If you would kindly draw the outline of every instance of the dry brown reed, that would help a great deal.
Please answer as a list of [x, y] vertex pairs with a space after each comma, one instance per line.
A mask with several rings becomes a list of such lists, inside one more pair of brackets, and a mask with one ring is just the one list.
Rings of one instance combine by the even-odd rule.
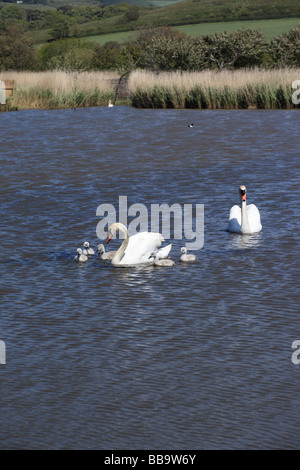
[[128, 85], [131, 93], [135, 93], [139, 89], [150, 89], [155, 87], [164, 87], [182, 89], [188, 92], [197, 86], [200, 86], [205, 89], [212, 88], [223, 89], [228, 87], [234, 89], [238, 89], [247, 86], [265, 85], [273, 87], [286, 86], [290, 86], [294, 80], [300, 79], [300, 69], [294, 69], [286, 68], [282, 69], [265, 70], [261, 69], [244, 69], [232, 71], [225, 70], [220, 73], [212, 70], [206, 70], [198, 72], [162, 72], [158, 73], [139, 70], [133, 72], [130, 76]]
[[14, 71], [0, 72], [0, 80], [14, 80], [15, 84], [15, 91], [13, 96], [8, 103], [8, 109], [49, 108], [60, 108], [105, 105], [109, 99], [113, 99], [115, 86], [111, 83], [113, 79], [118, 79], [119, 75], [115, 72], [67, 72], [59, 70], [54, 71], [36, 72], [18, 72]]
[[38, 87], [45, 89], [51, 89], [54, 93], [67, 92], [75, 88], [85, 91], [90, 91], [96, 88], [102, 91], [112, 91], [111, 80], [113, 79], [117, 79], [119, 76], [117, 72], [67, 72], [59, 70], [52, 70], [54, 71], [36, 72], [18, 72], [16, 71], [0, 72], [0, 80], [8, 79], [16, 81], [15, 82], [17, 89], [26, 89]]
[[253, 69], [245, 69], [233, 71], [226, 70], [219, 73], [212, 70], [207, 70], [199, 72], [172, 72], [158, 73], [142, 71], [136, 71], [131, 74], [128, 85], [131, 94], [132, 104], [137, 107], [186, 108], [235, 109], [244, 108], [259, 108], [266, 109], [279, 108], [283, 109], [295, 107], [291, 99], [292, 82], [300, 78], [300, 69], [292, 69], [286, 68], [269, 70]]
[[[132, 104], [139, 107], [206, 108], [290, 108], [294, 107], [291, 101], [291, 88], [293, 81], [300, 79], [300, 69], [285, 68], [269, 70], [253, 69], [244, 69], [233, 71], [226, 70], [219, 73], [212, 70], [207, 70], [199, 72], [161, 72], [157, 73], [143, 70], [137, 70], [131, 73], [128, 80], [128, 87]], [[0, 80], [15, 80], [15, 92], [9, 103], [12, 109], [39, 108], [58, 108], [105, 105], [109, 99], [113, 99], [115, 92], [115, 85], [111, 82], [119, 78], [118, 73], [106, 71], [84, 72], [66, 72], [59, 70], [41, 72], [0, 72]]]

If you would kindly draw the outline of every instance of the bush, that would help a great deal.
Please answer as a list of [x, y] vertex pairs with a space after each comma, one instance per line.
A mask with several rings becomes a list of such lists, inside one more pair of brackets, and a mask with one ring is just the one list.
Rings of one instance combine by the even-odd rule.
[[58, 68], [66, 70], [88, 70], [92, 68], [92, 62], [94, 51], [94, 45], [90, 42], [85, 42], [79, 39], [72, 38], [68, 39], [63, 39], [52, 42], [41, 47], [38, 51], [43, 70]]
[[300, 66], [300, 26], [292, 29], [288, 32], [278, 36], [271, 41], [269, 49], [272, 57], [275, 64], [280, 67], [289, 66]]
[[39, 66], [39, 60], [31, 43], [19, 27], [13, 26], [7, 26], [0, 34], [0, 70], [36, 70]]

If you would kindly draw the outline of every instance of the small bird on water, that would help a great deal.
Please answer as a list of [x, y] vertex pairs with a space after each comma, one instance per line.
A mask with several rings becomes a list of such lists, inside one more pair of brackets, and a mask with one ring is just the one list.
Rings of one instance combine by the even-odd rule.
[[180, 261], [185, 262], [189, 262], [194, 261], [196, 260], [196, 256], [192, 254], [187, 254], [187, 250], [184, 246], [183, 248], [182, 246], [181, 251]]
[[86, 255], [94, 255], [95, 253], [93, 249], [92, 247], [91, 249], [89, 242], [85, 241], [83, 247], [84, 245], [83, 253]]
[[88, 256], [84, 254], [81, 248], [78, 248], [77, 250], [77, 254], [74, 259], [75, 261], [80, 262], [84, 262], [88, 260]]
[[149, 258], [154, 258], [154, 265], [157, 266], [174, 266], [175, 264], [173, 260], [169, 259], [160, 259], [159, 257], [159, 253], [156, 251], [151, 254]]
[[117, 251], [112, 251], [106, 252], [103, 244], [99, 244], [97, 248], [97, 251], [98, 257], [99, 255], [102, 260], [110, 260], [115, 256], [116, 252]]

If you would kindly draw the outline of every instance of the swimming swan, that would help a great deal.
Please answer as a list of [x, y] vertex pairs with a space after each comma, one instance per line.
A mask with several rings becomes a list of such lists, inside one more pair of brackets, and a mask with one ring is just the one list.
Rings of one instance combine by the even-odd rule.
[[187, 254], [187, 250], [186, 247], [182, 247], [181, 250], [181, 252], [180, 261], [185, 262], [189, 262], [194, 261], [196, 260], [196, 256], [192, 254]]
[[231, 208], [229, 216], [229, 220], [227, 228], [228, 231], [233, 232], [244, 234], [257, 233], [261, 231], [262, 227], [260, 219], [260, 213], [257, 207], [253, 203], [247, 206], [246, 201], [246, 188], [243, 184], [239, 188], [241, 203], [241, 208], [237, 205], [235, 205]]
[[83, 247], [84, 245], [83, 254], [88, 255], [93, 255], [95, 254], [94, 250], [90, 247], [89, 242], [85, 241]]
[[105, 248], [103, 244], [99, 244], [97, 248], [97, 253], [103, 261], [104, 260], [111, 260], [114, 256], [116, 253], [116, 251], [112, 251], [108, 252], [105, 251]]
[[153, 264], [154, 260], [150, 257], [151, 253], [157, 250], [161, 245], [164, 240], [163, 236], [159, 233], [149, 232], [140, 232], [132, 236], [129, 236], [128, 230], [123, 224], [118, 222], [119, 223], [112, 223], [108, 230], [107, 244], [117, 231], [121, 231], [124, 235], [125, 238], [115, 255], [112, 259], [111, 264], [117, 266], [121, 266], [143, 264]]
[[160, 259], [159, 256], [159, 252], [157, 251], [152, 253], [151, 252], [150, 259], [154, 259], [154, 265], [159, 266], [174, 266], [175, 264], [175, 262], [173, 260], [169, 259]]
[[113, 107], [114, 106], [111, 102], [111, 100], [109, 100], [108, 103], [108, 107]]
[[[104, 260], [112, 260], [112, 259], [116, 253], [116, 251], [112, 251], [106, 252], [103, 244], [99, 244], [97, 248], [97, 253], [103, 261]], [[169, 254], [172, 247], [172, 243], [158, 250], [158, 255], [159, 259], [163, 259], [167, 258]]]
[[78, 262], [84, 262], [88, 260], [88, 256], [84, 254], [81, 248], [78, 248], [77, 250], [77, 254], [74, 259], [75, 260]]

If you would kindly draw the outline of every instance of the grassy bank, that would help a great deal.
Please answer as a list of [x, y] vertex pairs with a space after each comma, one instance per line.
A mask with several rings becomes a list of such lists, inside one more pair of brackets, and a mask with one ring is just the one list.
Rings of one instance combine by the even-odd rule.
[[292, 82], [300, 78], [300, 69], [281, 69], [272, 71], [258, 70], [224, 71], [220, 74], [213, 71], [207, 71], [191, 73], [163, 73], [157, 74], [141, 71], [137, 71], [131, 74], [129, 81], [132, 105], [141, 108], [173, 108], [222, 109], [290, 109], [297, 107], [292, 102]]
[[78, 72], [69, 73], [61, 71], [33, 72], [10, 72], [0, 72], [0, 80], [15, 80], [15, 88], [13, 96], [7, 100], [6, 110], [23, 109], [54, 109], [97, 106], [103, 106], [107, 104], [108, 100], [114, 98], [114, 87], [111, 80], [118, 78], [118, 74], [113, 72], [93, 72], [89, 73], [85, 72], [77, 73]]
[[[128, 83], [129, 95], [126, 103], [141, 108], [179, 108], [214, 109], [285, 109], [300, 108], [292, 103], [292, 82], [300, 79], [300, 69], [254, 70], [243, 70], [234, 71], [224, 71], [218, 74], [214, 71], [192, 72], [155, 73], [143, 71], [134, 71], [129, 77]], [[109, 99], [114, 99], [116, 85], [111, 81], [118, 79], [118, 74], [113, 72], [69, 73], [58, 71], [49, 72], [0, 72], [0, 80], [15, 80], [15, 91], [13, 96], [7, 100], [6, 110], [23, 109], [54, 109], [96, 106], [106, 106]]]

